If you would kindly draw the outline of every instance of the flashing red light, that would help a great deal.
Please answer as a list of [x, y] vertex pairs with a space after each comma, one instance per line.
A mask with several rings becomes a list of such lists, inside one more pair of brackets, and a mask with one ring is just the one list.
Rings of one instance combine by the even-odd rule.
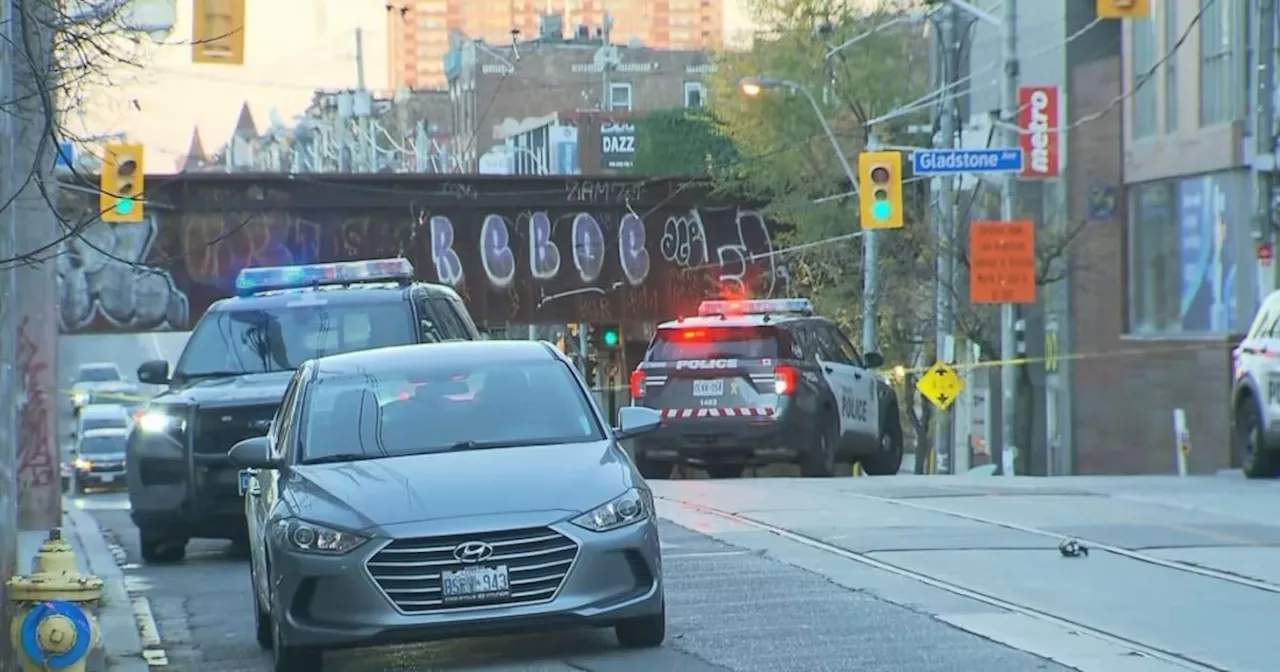
[[774, 378], [776, 393], [783, 396], [794, 394], [798, 386], [799, 373], [797, 369], [791, 366], [783, 365], [775, 368], [774, 373]]
[[705, 339], [707, 334], [704, 330], [686, 330], [681, 332], [681, 337], [685, 340], [701, 340]]
[[639, 399], [644, 397], [645, 389], [646, 373], [642, 370], [636, 370], [632, 372], [630, 379], [630, 391], [632, 399]]

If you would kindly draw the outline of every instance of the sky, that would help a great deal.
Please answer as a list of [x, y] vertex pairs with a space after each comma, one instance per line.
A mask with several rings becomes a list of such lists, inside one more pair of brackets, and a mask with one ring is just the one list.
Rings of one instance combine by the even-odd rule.
[[187, 149], [194, 128], [199, 126], [205, 150], [211, 153], [228, 140], [243, 102], [248, 102], [260, 130], [267, 128], [273, 108], [287, 125], [309, 105], [314, 89], [356, 88], [357, 77], [355, 28], [364, 29], [366, 85], [374, 90], [387, 89], [385, 1], [377, 0], [250, 0], [246, 20], [246, 62], [244, 66], [197, 65], [190, 62], [191, 0], [178, 1], [177, 25], [166, 42], [149, 47], [144, 69], [114, 73], [111, 87], [88, 92], [90, 101], [83, 114], [67, 123], [74, 133], [88, 135], [124, 132], [131, 140], [145, 143], [148, 172], [170, 172]]

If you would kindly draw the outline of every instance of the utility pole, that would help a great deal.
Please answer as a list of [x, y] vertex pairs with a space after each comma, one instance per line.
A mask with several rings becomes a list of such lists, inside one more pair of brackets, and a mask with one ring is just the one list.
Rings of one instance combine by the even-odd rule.
[[[12, 615], [3, 585], [16, 571], [19, 530], [47, 530], [61, 525], [61, 492], [57, 438], [56, 373], [57, 362], [56, 279], [53, 253], [45, 252], [39, 260], [26, 265], [8, 264], [9, 270], [0, 271], [0, 291], [8, 299], [0, 310], [0, 406], [4, 409], [0, 421], [0, 622], [9, 623]], [[0, 203], [17, 196], [0, 214], [0, 258], [7, 259], [53, 246], [60, 233], [60, 221], [40, 191], [53, 183], [54, 142], [49, 125], [57, 120], [58, 73], [55, 68], [53, 26], [59, 25], [59, 4], [3, 0], [0, 9], [5, 39], [3, 70], [0, 74], [0, 101], [13, 109], [4, 118], [4, 132], [0, 142]], [[13, 647], [0, 646], [0, 671], [18, 671]], [[13, 44], [29, 44], [30, 55], [17, 56]]]
[[352, 145], [351, 152], [358, 162], [356, 172], [376, 172], [376, 140], [372, 133], [372, 102], [371, 95], [366, 86], [363, 34], [362, 28], [356, 27], [355, 32], [355, 51], [357, 74], [357, 87], [354, 97], [353, 105], [359, 136]]
[[[1017, 383], [1018, 365], [1014, 364], [1017, 349], [1015, 328], [1017, 316], [1014, 304], [1006, 303], [1000, 307], [1001, 350], [1001, 429], [1002, 449], [997, 472], [1007, 476], [1015, 475], [1018, 462], [1017, 432]], [[1001, 121], [1005, 147], [1019, 147], [1019, 135], [1017, 124], [1019, 65], [1017, 54], [1018, 29], [1016, 0], [1004, 0], [1001, 24], [1003, 79], [1000, 94]], [[1015, 220], [1017, 213], [1017, 175], [1011, 172], [1004, 174], [1001, 192], [1001, 219], [1007, 222]]]
[[[612, 111], [612, 106], [610, 73], [616, 63], [604, 57], [601, 62], [602, 89], [600, 110], [605, 111]], [[602, 39], [601, 50], [606, 49], [610, 46], [612, 19], [606, 9], [604, 16], [601, 31]]]
[[[947, 361], [954, 358], [955, 347], [953, 310], [954, 274], [954, 256], [958, 230], [954, 205], [954, 181], [950, 175], [939, 176], [938, 203], [938, 215], [935, 225], [935, 234], [939, 253], [936, 260], [936, 313], [935, 332], [936, 360]], [[949, 4], [942, 11], [939, 34], [941, 47], [940, 70], [944, 95], [940, 104], [939, 134], [936, 145], [941, 149], [954, 148], [956, 131], [954, 82], [956, 78], [956, 59], [958, 52], [956, 32], [956, 8]], [[942, 412], [938, 414], [933, 443], [939, 473], [950, 473], [958, 467], [954, 446], [954, 412]]]
[[[1256, 95], [1255, 100], [1256, 119], [1254, 125], [1255, 155], [1253, 164], [1255, 216], [1253, 235], [1258, 242], [1268, 242], [1274, 244], [1274, 225], [1272, 220], [1273, 174], [1275, 170], [1274, 123], [1275, 108], [1273, 78], [1274, 74], [1273, 60], [1276, 46], [1276, 31], [1275, 0], [1258, 0], [1258, 15], [1253, 22], [1255, 32], [1253, 69]], [[1269, 279], [1273, 287], [1280, 286], [1274, 275]], [[1264, 268], [1258, 267], [1259, 277], [1263, 277]]]
[[[861, 238], [863, 243], [863, 298], [862, 349], [864, 353], [877, 352], [877, 329], [878, 257], [877, 236], [879, 231], [863, 227]], [[819, 111], [819, 116], [846, 173], [857, 190], [858, 178], [849, 166], [841, 148], [837, 144], [825, 120]], [[880, 147], [880, 138], [873, 132], [869, 132], [866, 151], [877, 151]], [[859, 193], [858, 198], [871, 198]]]

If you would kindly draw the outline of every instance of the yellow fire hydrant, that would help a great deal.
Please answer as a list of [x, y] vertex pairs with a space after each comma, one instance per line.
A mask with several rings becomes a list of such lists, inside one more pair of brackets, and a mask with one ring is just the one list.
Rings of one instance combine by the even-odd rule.
[[9, 598], [17, 607], [10, 629], [10, 640], [19, 656], [23, 672], [43, 672], [51, 670], [70, 672], [84, 672], [90, 652], [99, 645], [100, 632], [93, 612], [102, 598], [103, 582], [100, 578], [80, 574], [72, 546], [62, 539], [60, 530], [54, 529], [34, 557], [32, 574], [11, 578], [6, 585]]

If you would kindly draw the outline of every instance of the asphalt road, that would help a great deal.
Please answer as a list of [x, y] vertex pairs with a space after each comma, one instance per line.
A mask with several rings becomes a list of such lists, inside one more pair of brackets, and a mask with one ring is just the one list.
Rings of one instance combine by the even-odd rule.
[[[470, 640], [330, 655], [325, 668], [332, 671], [491, 670], [622, 672], [697, 672], [715, 670], [775, 672], [879, 672], [966, 672], [975, 669], [1027, 672], [1069, 669], [954, 627], [915, 607], [897, 605], [866, 592], [842, 586], [821, 572], [772, 557], [759, 549], [716, 541], [701, 532], [699, 521], [686, 527], [662, 523], [669, 617], [668, 644], [654, 651], [619, 651], [611, 633], [594, 631], [494, 640]], [[253, 637], [250, 587], [245, 561], [231, 556], [225, 542], [193, 542], [187, 562], [172, 566], [145, 566], [138, 557], [137, 532], [129, 520], [127, 498], [121, 493], [96, 493], [73, 499], [75, 506], [88, 510], [125, 550], [126, 571], [135, 593], [149, 602], [171, 669], [180, 672], [270, 670], [269, 657], [258, 649]], [[62, 365], [109, 358], [130, 372], [139, 362], [159, 355], [173, 361], [182, 342], [174, 336], [167, 342], [143, 336], [64, 340]]]

